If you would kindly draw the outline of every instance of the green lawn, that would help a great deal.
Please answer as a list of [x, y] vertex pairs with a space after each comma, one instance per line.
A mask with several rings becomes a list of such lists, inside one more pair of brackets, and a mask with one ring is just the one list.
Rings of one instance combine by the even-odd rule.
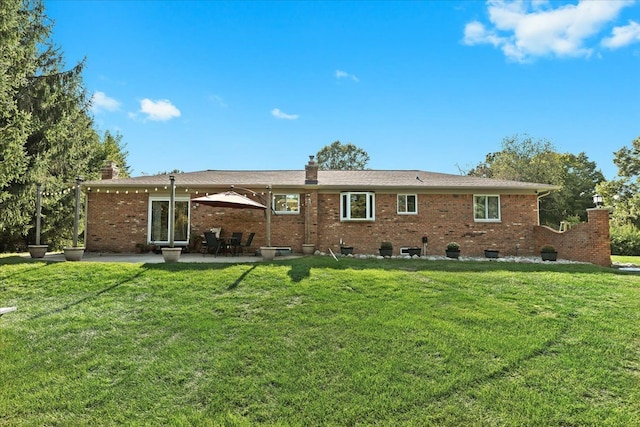
[[640, 275], [586, 265], [572, 265], [406, 260], [363, 260], [320, 257], [245, 265], [201, 264], [165, 264], [47, 263], [0, 257], [0, 306], [16, 305], [19, 309], [0, 318], [0, 426], [138, 425], [313, 426], [336, 425], [619, 426], [640, 425]]
[[638, 266], [640, 266], [640, 256], [630, 256], [613, 255], [611, 258], [612, 262], [618, 264], [632, 264]]

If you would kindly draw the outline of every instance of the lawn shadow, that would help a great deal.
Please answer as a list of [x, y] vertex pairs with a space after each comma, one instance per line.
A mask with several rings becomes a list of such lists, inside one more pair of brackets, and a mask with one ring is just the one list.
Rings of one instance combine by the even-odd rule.
[[[6, 276], [3, 276], [4, 279], [14, 278], [18, 277], [22, 275], [29, 274], [34, 271], [35, 268], [42, 268], [47, 267], [53, 264], [55, 262], [39, 260], [39, 263], [28, 269], [22, 270]], [[18, 261], [13, 261], [6, 263], [0, 261], [0, 265], [7, 264], [7, 265], [28, 264], [32, 264], [34, 260], [28, 259], [24, 259], [20, 257], [7, 257], [3, 258], [0, 258], [2, 260], [9, 258], [18, 258]]]
[[227, 287], [227, 290], [232, 290], [236, 289], [239, 285], [249, 273], [251, 273], [256, 267], [256, 265], [252, 265], [249, 269], [243, 272], [232, 284]]
[[524, 262], [457, 260], [393, 259], [371, 259], [341, 258], [337, 261], [331, 257], [316, 256], [283, 261], [280, 265], [288, 265], [291, 269], [289, 275], [295, 282], [309, 276], [311, 268], [324, 268], [338, 270], [365, 270], [370, 269], [418, 271], [467, 272], [509, 271], [516, 272], [551, 272], [572, 274], [576, 273], [611, 274], [629, 274], [629, 272], [620, 271], [615, 268], [609, 268], [591, 264], [571, 263], [531, 263]]
[[62, 312], [71, 308], [79, 305], [83, 303], [115, 289], [122, 285], [133, 281], [143, 275], [145, 271], [141, 271], [128, 278], [103, 289], [92, 294], [84, 297], [78, 300], [55, 309], [32, 316], [27, 320], [33, 320], [48, 316], [54, 314]]
[[259, 264], [255, 263], [236, 263], [232, 264], [222, 263], [147, 263], [149, 264], [144, 264], [140, 267], [149, 270], [159, 270], [173, 272], [178, 272], [191, 271], [195, 272], [217, 270], [222, 270], [230, 268], [234, 268], [240, 265], [251, 267], [246, 270], [231, 284], [227, 288], [227, 290], [231, 290], [235, 289], [240, 285], [247, 275], [257, 268]]
[[8, 256], [0, 256], [0, 265], [5, 264], [17, 264], [30, 262], [35, 261], [43, 261], [43, 259], [35, 259], [27, 258], [17, 255], [12, 255]]
[[310, 277], [311, 271], [311, 266], [307, 263], [293, 263], [290, 268], [287, 274], [293, 282], [299, 282], [306, 278]]

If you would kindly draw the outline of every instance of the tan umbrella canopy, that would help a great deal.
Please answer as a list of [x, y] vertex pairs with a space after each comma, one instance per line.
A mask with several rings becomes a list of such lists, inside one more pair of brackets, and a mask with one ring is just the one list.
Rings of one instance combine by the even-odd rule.
[[222, 207], [242, 209], [256, 209], [267, 210], [266, 206], [238, 193], [231, 191], [227, 191], [227, 192], [199, 197], [192, 199], [192, 202], [200, 203], [206, 205], [216, 207]]

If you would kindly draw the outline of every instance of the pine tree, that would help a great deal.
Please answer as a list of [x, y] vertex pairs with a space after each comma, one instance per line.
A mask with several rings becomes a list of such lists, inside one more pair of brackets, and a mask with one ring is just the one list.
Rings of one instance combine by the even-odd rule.
[[61, 52], [50, 39], [51, 25], [44, 12], [42, 0], [3, 0], [0, 4], [0, 49], [3, 53], [0, 68], [0, 251], [21, 249], [34, 240], [36, 185], [42, 183], [46, 196], [43, 200], [43, 218], [42, 240], [53, 247], [59, 247], [72, 239], [74, 200], [72, 192], [67, 191], [74, 183], [75, 177], [96, 178], [101, 165], [99, 139], [89, 112], [89, 101], [81, 77], [84, 61], [66, 71]]

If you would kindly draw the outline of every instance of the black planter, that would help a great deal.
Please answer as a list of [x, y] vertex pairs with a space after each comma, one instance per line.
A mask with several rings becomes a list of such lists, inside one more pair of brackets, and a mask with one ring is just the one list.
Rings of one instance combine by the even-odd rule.
[[543, 261], [556, 261], [557, 259], [557, 252], [541, 252], [541, 257]]
[[491, 258], [495, 259], [499, 257], [499, 251], [497, 250], [486, 250], [484, 251], [486, 259], [487, 258]]
[[348, 247], [343, 246], [339, 249], [341, 249], [341, 254], [344, 255], [349, 255], [353, 253], [353, 247], [350, 246]]
[[460, 251], [458, 250], [447, 250], [445, 251], [447, 259], [448, 258], [452, 258], [456, 259], [459, 258], [460, 254]]
[[408, 248], [407, 251], [408, 255], [411, 256], [420, 256], [421, 254], [421, 248]]
[[379, 249], [379, 251], [380, 255], [384, 257], [388, 257], [392, 256], [393, 249]]

